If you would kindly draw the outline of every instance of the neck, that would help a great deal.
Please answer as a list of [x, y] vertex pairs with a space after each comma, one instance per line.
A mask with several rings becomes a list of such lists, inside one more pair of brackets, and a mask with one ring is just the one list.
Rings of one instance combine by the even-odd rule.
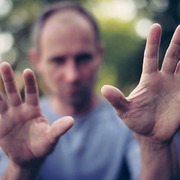
[[99, 98], [95, 95], [93, 95], [88, 102], [86, 102], [82, 105], [81, 106], [77, 106], [63, 102], [57, 97], [53, 96], [52, 98], [51, 96], [51, 103], [53, 107], [53, 108], [56, 112], [61, 114], [66, 115], [74, 116], [81, 115], [89, 111], [95, 107], [99, 102]]

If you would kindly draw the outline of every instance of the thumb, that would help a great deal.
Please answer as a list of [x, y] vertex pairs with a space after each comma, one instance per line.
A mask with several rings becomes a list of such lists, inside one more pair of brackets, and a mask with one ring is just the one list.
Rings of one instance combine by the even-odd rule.
[[101, 89], [101, 91], [102, 95], [106, 98], [117, 111], [120, 116], [121, 114], [126, 112], [128, 110], [128, 106], [129, 102], [128, 102], [123, 94], [120, 90], [115, 87], [108, 85], [104, 85]]
[[51, 138], [53, 139], [57, 139], [72, 127], [74, 123], [74, 119], [72, 117], [68, 116], [64, 117], [60, 119], [59, 119], [52, 124], [51, 126], [50, 135], [51, 133]]

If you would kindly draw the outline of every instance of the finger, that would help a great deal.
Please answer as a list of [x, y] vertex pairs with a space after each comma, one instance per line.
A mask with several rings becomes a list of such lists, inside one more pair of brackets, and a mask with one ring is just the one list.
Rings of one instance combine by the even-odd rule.
[[25, 87], [25, 102], [28, 104], [36, 106], [39, 104], [39, 96], [38, 89], [35, 76], [33, 72], [31, 71], [33, 70], [27, 69], [25, 71], [24, 69], [23, 75]]
[[163, 64], [162, 65], [162, 71], [169, 74], [172, 73], [174, 73], [178, 62], [180, 57], [180, 26], [178, 26], [175, 31], [170, 44], [166, 52]]
[[128, 104], [129, 104], [128, 102], [121, 91], [118, 89], [112, 86], [108, 85], [104, 85], [101, 89], [101, 91], [102, 95], [106, 98], [117, 111], [120, 116], [124, 113], [127, 112], [128, 108]]
[[180, 74], [180, 61], [179, 61], [176, 67], [175, 74]]
[[8, 108], [8, 106], [2, 94], [0, 92], [0, 114], [3, 114], [5, 111], [6, 113], [6, 111]]
[[50, 134], [51, 138], [54, 139], [59, 139], [59, 137], [65, 133], [67, 131], [73, 126], [74, 122], [73, 118], [69, 116], [65, 116], [67, 117], [64, 117], [56, 121], [51, 125]]
[[9, 64], [5, 62], [3, 62], [0, 67], [1, 71], [2, 79], [4, 83], [5, 89], [9, 102], [11, 105], [16, 106], [22, 103], [22, 98], [21, 100], [20, 92], [18, 90], [16, 85], [13, 71], [10, 65], [11, 64]]
[[143, 67], [143, 73], [150, 73], [154, 72], [158, 70], [158, 65], [159, 51], [160, 41], [162, 30], [160, 25], [159, 24], [155, 24], [151, 27], [147, 40], [144, 54]]

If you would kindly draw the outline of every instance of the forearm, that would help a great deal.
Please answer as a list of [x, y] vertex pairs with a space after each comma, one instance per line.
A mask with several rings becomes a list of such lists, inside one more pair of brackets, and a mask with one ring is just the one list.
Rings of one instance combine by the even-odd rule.
[[147, 138], [138, 138], [139, 144], [140, 142], [141, 152], [142, 169], [141, 176], [140, 180], [178, 180], [180, 179], [179, 164], [178, 159], [176, 155], [176, 149], [174, 144], [173, 143], [167, 144], [162, 144], [153, 142]]
[[35, 180], [37, 176], [38, 172], [40, 168], [40, 166], [39, 165], [30, 167], [19, 167], [19, 166], [14, 164], [14, 163], [10, 161], [6, 170], [2, 178], [2, 180], [23, 180], [21, 179], [26, 180]]

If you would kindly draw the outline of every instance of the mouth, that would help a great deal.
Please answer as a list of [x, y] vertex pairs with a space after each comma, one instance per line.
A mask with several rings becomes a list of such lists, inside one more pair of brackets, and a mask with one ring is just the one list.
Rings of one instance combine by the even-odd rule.
[[70, 96], [74, 96], [80, 94], [81, 94], [82, 88], [78, 87], [70, 87], [72, 88], [67, 88], [66, 93]]

